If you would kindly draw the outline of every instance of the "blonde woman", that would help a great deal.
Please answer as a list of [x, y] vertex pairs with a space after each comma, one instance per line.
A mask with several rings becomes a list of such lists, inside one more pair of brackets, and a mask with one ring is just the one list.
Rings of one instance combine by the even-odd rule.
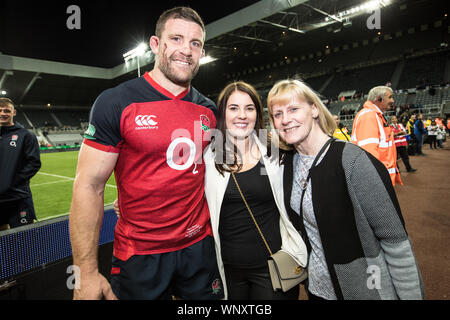
[[405, 226], [398, 201], [387, 171], [383, 164], [370, 154], [356, 145], [331, 138], [335, 128], [334, 120], [317, 95], [303, 82], [296, 80], [284, 80], [275, 84], [268, 94], [267, 102], [271, 121], [277, 130], [286, 152], [282, 158], [284, 163], [284, 188], [286, 208], [293, 224], [308, 240], [306, 244], [310, 253], [308, 267], [309, 277], [307, 288], [309, 299], [324, 299], [328, 300], [345, 299], [423, 299], [424, 295], [422, 280]]

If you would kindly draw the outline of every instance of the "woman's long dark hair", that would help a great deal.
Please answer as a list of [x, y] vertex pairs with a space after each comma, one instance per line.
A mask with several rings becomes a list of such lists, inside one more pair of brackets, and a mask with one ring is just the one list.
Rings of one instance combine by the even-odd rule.
[[[227, 156], [227, 152], [225, 151], [230, 149], [225, 147], [230, 144], [229, 140], [227, 144], [228, 137], [226, 131], [227, 130], [226, 123], [226, 118], [227, 102], [232, 94], [237, 91], [245, 93], [249, 95], [255, 106], [257, 116], [254, 130], [258, 131], [261, 129], [266, 129], [264, 117], [264, 112], [261, 99], [255, 88], [249, 84], [242, 81], [238, 81], [229, 84], [223, 89], [219, 95], [217, 103], [218, 112], [217, 123], [217, 128], [221, 133], [223, 138], [221, 142], [219, 139], [214, 139], [213, 146], [215, 149], [216, 162], [215, 166], [218, 171], [223, 175], [225, 171], [230, 172], [233, 170], [234, 172], [238, 171], [242, 168], [242, 164], [238, 164], [238, 152], [237, 148], [233, 143], [233, 163], [226, 163]], [[223, 150], [223, 152], [216, 152], [219, 150]], [[220, 143], [222, 145], [216, 145]]]

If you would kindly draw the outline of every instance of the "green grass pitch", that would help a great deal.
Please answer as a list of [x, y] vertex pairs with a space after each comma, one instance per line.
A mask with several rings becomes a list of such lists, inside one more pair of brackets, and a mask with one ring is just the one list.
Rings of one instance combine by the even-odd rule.
[[[73, 182], [75, 175], [79, 151], [68, 151], [70, 152], [41, 153], [41, 158], [42, 166], [38, 173], [31, 179], [30, 187], [31, 187], [36, 214], [38, 220], [40, 221], [69, 214], [72, 195]], [[117, 188], [113, 174], [108, 181], [105, 190], [105, 205], [111, 204], [117, 197]]]

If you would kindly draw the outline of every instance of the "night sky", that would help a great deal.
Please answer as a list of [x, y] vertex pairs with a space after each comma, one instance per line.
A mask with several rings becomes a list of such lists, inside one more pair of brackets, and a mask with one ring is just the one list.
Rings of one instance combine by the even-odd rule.
[[[169, 1], [103, 0], [81, 1], [74, 0], [42, 1], [24, 1], [2, 0], [0, 15], [0, 52], [9, 55], [63, 62], [109, 68], [123, 63], [122, 54], [132, 49], [140, 42], [147, 42], [154, 31], [154, 27], [159, 16], [164, 10], [181, 5], [187, 5], [197, 10], [204, 20], [206, 25], [258, 1], [247, 0], [241, 1]], [[77, 5], [80, 9], [81, 15], [81, 29], [68, 30], [67, 21], [73, 13], [67, 13], [67, 8], [72, 5]]]

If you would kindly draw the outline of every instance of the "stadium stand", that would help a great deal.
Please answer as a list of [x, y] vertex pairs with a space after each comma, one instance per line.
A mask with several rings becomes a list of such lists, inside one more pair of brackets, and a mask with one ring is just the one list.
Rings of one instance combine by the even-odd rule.
[[429, 85], [440, 84], [444, 82], [444, 72], [443, 68], [446, 64], [446, 62], [449, 58], [449, 53], [446, 51], [444, 52], [417, 57], [413, 57], [406, 59], [405, 70], [402, 75], [398, 84], [399, 88], [417, 88], [415, 87], [423, 88]]
[[70, 133], [66, 134], [48, 134], [47, 137], [48, 141], [53, 145], [74, 145], [81, 144], [83, 140], [83, 136], [79, 133]]
[[331, 82], [322, 93], [325, 97], [337, 97], [341, 91], [354, 89], [357, 91], [366, 93], [373, 87], [380, 84], [385, 84], [390, 81], [396, 65], [396, 63], [387, 63], [389, 64], [384, 64], [367, 67], [359, 69], [349, 70], [345, 70], [336, 74]]

